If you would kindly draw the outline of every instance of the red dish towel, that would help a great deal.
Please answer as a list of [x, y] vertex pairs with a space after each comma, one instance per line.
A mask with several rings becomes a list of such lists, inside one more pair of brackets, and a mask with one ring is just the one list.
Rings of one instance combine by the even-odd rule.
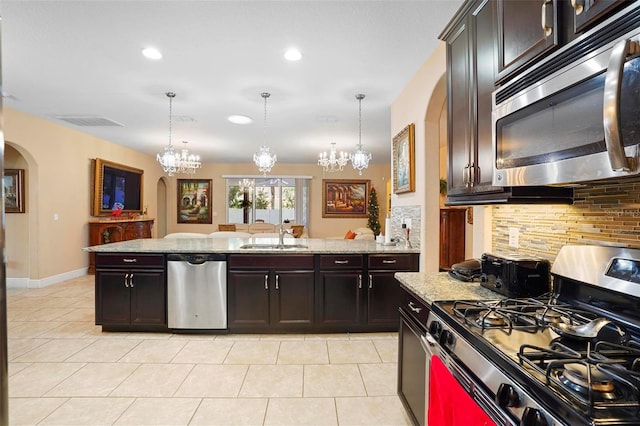
[[429, 387], [428, 426], [495, 426], [495, 424], [491, 419], [478, 405], [456, 380], [438, 356], [433, 355], [430, 364]]

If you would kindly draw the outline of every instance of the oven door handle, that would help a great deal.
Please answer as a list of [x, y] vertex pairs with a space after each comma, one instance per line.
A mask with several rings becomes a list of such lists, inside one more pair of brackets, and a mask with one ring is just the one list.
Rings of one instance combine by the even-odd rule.
[[626, 156], [624, 145], [622, 140], [619, 109], [620, 109], [620, 98], [624, 66], [628, 55], [640, 52], [640, 45], [639, 43], [626, 39], [617, 43], [612, 49], [607, 71], [605, 76], [603, 106], [603, 119], [605, 142], [610, 163], [613, 171], [624, 171], [628, 172], [635, 168], [634, 159]]

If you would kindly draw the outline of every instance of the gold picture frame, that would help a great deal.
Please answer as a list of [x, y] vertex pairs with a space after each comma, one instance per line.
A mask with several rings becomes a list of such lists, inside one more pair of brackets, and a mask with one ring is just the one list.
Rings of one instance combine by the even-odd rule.
[[177, 179], [177, 223], [196, 224], [212, 224], [212, 210], [211, 201], [212, 179]]
[[5, 169], [3, 178], [4, 196], [4, 203], [5, 213], [25, 213], [24, 194], [25, 189], [24, 176], [24, 169]]
[[337, 180], [333, 180], [323, 179], [323, 203], [322, 218], [362, 218], [367, 216], [370, 180], [355, 180], [351, 179]]
[[393, 162], [392, 166], [393, 172], [393, 189], [395, 194], [407, 193], [415, 191], [415, 127], [412, 122], [393, 138]]

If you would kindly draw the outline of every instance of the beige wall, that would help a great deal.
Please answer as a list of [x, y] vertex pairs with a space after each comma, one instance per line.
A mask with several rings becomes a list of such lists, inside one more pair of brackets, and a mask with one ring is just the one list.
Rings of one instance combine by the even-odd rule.
[[409, 81], [391, 107], [391, 138], [411, 122], [415, 124], [416, 191], [411, 193], [392, 195], [391, 206], [406, 206], [415, 205], [422, 206], [421, 219], [421, 271], [437, 271], [439, 260], [439, 194], [441, 115], [446, 92], [446, 57], [445, 44], [441, 43], [433, 53], [424, 63], [413, 78]]
[[[7, 275], [9, 283], [37, 287], [85, 273], [89, 256], [81, 250], [88, 245], [88, 221], [96, 219], [90, 215], [91, 197], [91, 159], [101, 158], [144, 170], [144, 204], [150, 217], [157, 218], [159, 214], [166, 218], [166, 232], [211, 232], [217, 228], [217, 223], [225, 223], [225, 183], [221, 176], [228, 174], [258, 174], [254, 164], [207, 164], [194, 177], [213, 180], [214, 225], [188, 225], [176, 223], [176, 177], [166, 177], [153, 157], [57, 124], [5, 107], [4, 122], [5, 139], [7, 146], [5, 167], [26, 169], [26, 214], [7, 214], [6, 246], [7, 258]], [[367, 219], [324, 219], [321, 215], [322, 171], [316, 164], [277, 164], [271, 173], [275, 175], [311, 175], [310, 233], [312, 237], [343, 236], [347, 230], [367, 225]], [[385, 215], [386, 184], [390, 174], [390, 165], [372, 165], [360, 176], [351, 168], [341, 173], [323, 176], [332, 179], [370, 179], [378, 193], [381, 218]], [[159, 232], [154, 226], [154, 237]], [[54, 214], [58, 215], [59, 220], [54, 220]]]

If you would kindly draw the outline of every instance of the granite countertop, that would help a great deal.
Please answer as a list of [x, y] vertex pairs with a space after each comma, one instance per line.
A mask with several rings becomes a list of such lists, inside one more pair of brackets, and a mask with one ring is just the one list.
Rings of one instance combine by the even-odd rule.
[[137, 253], [254, 253], [287, 254], [305, 253], [309, 254], [320, 253], [337, 253], [342, 254], [351, 253], [358, 254], [363, 253], [367, 254], [384, 253], [390, 254], [411, 253], [420, 253], [419, 248], [405, 248], [403, 243], [393, 246], [387, 246], [379, 244], [372, 240], [320, 239], [297, 239], [285, 238], [285, 245], [295, 244], [308, 246], [304, 248], [288, 248], [284, 249], [260, 248], [244, 249], [239, 247], [245, 244], [278, 244], [278, 238], [267, 238], [257, 235], [250, 238], [187, 238], [165, 239], [140, 239], [87, 247], [84, 251], [95, 252], [116, 253], [120, 252]]
[[479, 282], [464, 282], [451, 278], [447, 272], [434, 272], [430, 273], [420, 272], [396, 272], [395, 276], [401, 284], [403, 286], [430, 305], [433, 302], [439, 300], [471, 300], [494, 299], [502, 298], [502, 296], [495, 292], [481, 286]]

